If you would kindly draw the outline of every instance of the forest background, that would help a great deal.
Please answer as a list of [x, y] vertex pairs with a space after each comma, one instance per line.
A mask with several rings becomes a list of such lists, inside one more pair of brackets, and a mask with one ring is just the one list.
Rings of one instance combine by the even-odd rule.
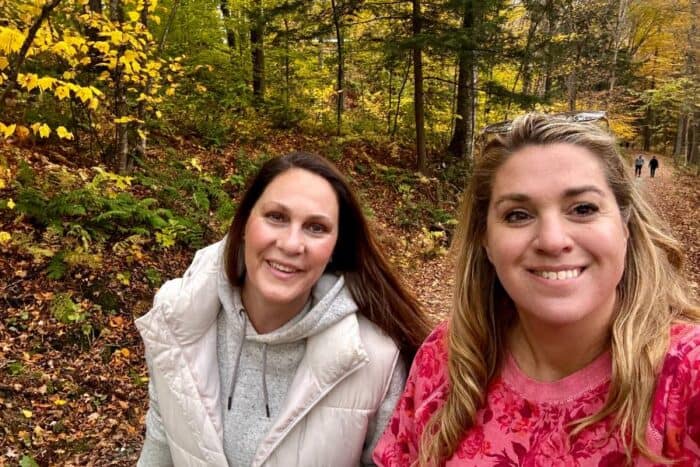
[[[698, 45], [699, 0], [445, 0], [425, 1], [295, 0], [0, 0], [0, 323], [0, 465], [132, 465], [140, 448], [147, 397], [143, 350], [133, 326], [162, 282], [183, 272], [195, 249], [222, 237], [236, 208], [236, 201], [248, 178], [268, 157], [292, 150], [313, 150], [335, 161], [352, 181], [393, 263], [408, 275], [423, 270], [416, 284], [427, 307], [440, 316], [448, 309], [449, 261], [445, 261], [459, 198], [487, 124], [509, 119], [524, 112], [605, 111], [606, 123], [630, 154], [658, 152], [695, 186], [700, 160], [700, 49]], [[687, 242], [692, 274], [697, 274], [697, 237]], [[690, 191], [692, 217], [698, 191]]]

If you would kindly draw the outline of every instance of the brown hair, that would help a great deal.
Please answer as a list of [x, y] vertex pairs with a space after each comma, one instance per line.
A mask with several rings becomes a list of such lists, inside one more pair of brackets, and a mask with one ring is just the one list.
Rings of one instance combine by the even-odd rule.
[[475, 424], [476, 414], [483, 406], [488, 385], [500, 371], [506, 350], [506, 336], [516, 316], [511, 302], [486, 255], [483, 245], [493, 181], [496, 171], [514, 153], [525, 146], [565, 143], [588, 149], [599, 161], [629, 230], [629, 236], [623, 276], [617, 288], [618, 304], [611, 331], [612, 376], [607, 400], [599, 412], [571, 423], [571, 436], [611, 415], [622, 436], [628, 459], [636, 452], [658, 461], [648, 448], [645, 437], [657, 374], [669, 345], [670, 326], [674, 321], [700, 322], [700, 309], [687, 294], [687, 283], [682, 274], [683, 253], [681, 246], [669, 233], [664, 223], [646, 201], [631, 178], [613, 136], [594, 124], [573, 122], [537, 114], [529, 114], [515, 120], [510, 131], [489, 142], [476, 162], [475, 169], [464, 195], [460, 224], [453, 246], [457, 259], [453, 307], [447, 336], [449, 389], [445, 404], [433, 415], [422, 435], [419, 464], [425, 466], [443, 462], [452, 455], [465, 432]]
[[241, 288], [246, 277], [239, 265], [243, 263], [242, 240], [245, 227], [253, 207], [268, 185], [279, 175], [292, 168], [303, 169], [324, 178], [334, 190], [339, 207], [339, 219], [338, 238], [327, 271], [343, 275], [350, 293], [358, 306], [359, 312], [382, 329], [395, 341], [406, 361], [410, 363], [418, 347], [429, 331], [429, 324], [417, 300], [406, 289], [392, 270], [380, 249], [375, 238], [368, 225], [361, 208], [347, 181], [334, 165], [320, 156], [304, 152], [293, 152], [267, 161], [252, 179], [242, 198], [229, 230], [225, 250], [225, 270], [231, 284]]

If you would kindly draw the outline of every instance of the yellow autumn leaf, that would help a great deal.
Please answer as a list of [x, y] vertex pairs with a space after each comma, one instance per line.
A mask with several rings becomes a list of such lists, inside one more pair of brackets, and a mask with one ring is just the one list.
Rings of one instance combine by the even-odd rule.
[[70, 89], [68, 86], [62, 85], [64, 86], [59, 86], [55, 89], [54, 94], [59, 100], [62, 100], [70, 96]]
[[205, 93], [207, 90], [208, 89], [204, 86], [198, 83], [196, 86], [196, 90], [200, 93]]
[[40, 137], [45, 138], [49, 136], [51, 132], [50, 128], [47, 124], [38, 122], [33, 124], [32, 123], [31, 127], [35, 134], [38, 134]]
[[19, 73], [18, 75], [17, 82], [23, 87], [30, 91], [38, 86], [38, 76], [33, 73], [25, 74]]
[[130, 21], [135, 22], [139, 20], [139, 13], [135, 11], [130, 11], [126, 14], [128, 14]]
[[[154, 16], [151, 18], [155, 24], [160, 25], [161, 20], [159, 16]], [[150, 8], [149, 9], [150, 11]]]
[[6, 187], [6, 183], [4, 179], [0, 178], [0, 189], [5, 189]]
[[12, 53], [17, 52], [20, 50], [25, 38], [23, 33], [17, 29], [6, 27], [0, 27], [0, 51], [7, 53]]
[[158, 111], [155, 112], [155, 114], [158, 119], [162, 118], [162, 112], [158, 110]]
[[175, 88], [173, 87], [169, 87], [166, 91], [166, 95], [171, 96], [173, 96], [175, 93]]
[[121, 45], [124, 41], [124, 36], [122, 32], [120, 31], [111, 31], [111, 32], [104, 34], [106, 35], [110, 38], [110, 42], [116, 45]]
[[93, 97], [93, 94], [92, 90], [88, 87], [80, 87], [76, 92], [76, 96], [84, 103], [88, 101]]
[[113, 121], [118, 124], [128, 123], [134, 120], [134, 118], [130, 116], [125, 116], [123, 117], [115, 118]]
[[63, 79], [70, 80], [75, 78], [76, 76], [76, 72], [74, 71], [67, 71], [62, 74]]
[[53, 401], [54, 405], [58, 406], [62, 406], [66, 404], [67, 402], [68, 401], [58, 398]]
[[90, 100], [90, 105], [89, 103], [88, 108], [92, 110], [96, 110], [99, 104], [99, 100], [95, 98], [94, 98]]
[[16, 205], [12, 199], [11, 198], [7, 201], [6, 205], [10, 210], [14, 209]]
[[22, 409], [21, 411], [25, 418], [31, 418], [33, 415], [32, 411], [27, 409]]
[[42, 77], [37, 80], [38, 87], [39, 87], [41, 91], [43, 91], [47, 89], [51, 89], [56, 81], [54, 78], [50, 77]]
[[202, 171], [202, 167], [200, 164], [198, 159], [197, 158], [193, 158], [189, 161], [193, 168], [200, 172]]
[[123, 357], [127, 358], [130, 356], [130, 352], [128, 348], [123, 348], [119, 351]]
[[63, 126], [59, 126], [56, 130], [57, 135], [62, 139], [66, 139], [70, 140], [74, 139], [74, 135], [70, 132]]
[[93, 47], [103, 54], [107, 54], [109, 52], [110, 48], [109, 43], [104, 41], [98, 41], [93, 44]]
[[4, 136], [5, 138], [9, 138], [14, 133], [16, 126], [16, 124], [7, 125], [7, 126], [1, 123], [0, 124], [0, 131]]
[[77, 52], [75, 48], [66, 41], [60, 41], [53, 44], [52, 49], [53, 52], [64, 57], [70, 58], [75, 56]]
[[6, 244], [11, 240], [11, 236], [8, 232], [4, 231], [0, 231], [0, 244], [4, 245]]
[[2, 70], [8, 67], [9, 66], [9, 62], [6, 57], [2, 56], [0, 56], [0, 70]]

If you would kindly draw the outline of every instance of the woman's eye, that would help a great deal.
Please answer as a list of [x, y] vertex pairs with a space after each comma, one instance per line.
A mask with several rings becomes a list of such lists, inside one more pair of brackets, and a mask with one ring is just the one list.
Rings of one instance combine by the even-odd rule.
[[282, 222], [286, 219], [283, 213], [273, 211], [266, 214], [266, 218], [273, 222]]
[[525, 221], [529, 219], [530, 215], [526, 211], [518, 210], [513, 210], [515, 211], [510, 211], [505, 214], [504, 219], [507, 223], [520, 223]]
[[320, 234], [324, 233], [328, 231], [328, 229], [325, 225], [317, 223], [313, 223], [308, 225], [308, 229], [311, 233], [316, 234]]
[[590, 203], [582, 203], [573, 207], [573, 213], [577, 216], [586, 217], [584, 216], [589, 216], [598, 212], [599, 210], [598, 206]]

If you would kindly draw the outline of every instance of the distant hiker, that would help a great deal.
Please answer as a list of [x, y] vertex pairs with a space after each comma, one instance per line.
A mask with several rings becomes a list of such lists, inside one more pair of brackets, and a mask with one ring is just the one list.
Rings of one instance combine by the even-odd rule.
[[640, 177], [642, 172], [642, 168], [644, 164], [644, 159], [643, 155], [639, 154], [635, 160], [635, 175], [636, 177]]
[[354, 467], [371, 464], [371, 454], [398, 400], [414, 353], [429, 329], [419, 304], [390, 267], [347, 181], [329, 161], [310, 153], [292, 153], [266, 161], [243, 195], [226, 239], [197, 252], [184, 277], [164, 283], [155, 297], [153, 310], [135, 322], [144, 340], [149, 371], [150, 404], [146, 417], [146, 436], [137, 466], [143, 467], [312, 466]]
[[659, 166], [659, 164], [658, 159], [654, 155], [650, 161], [649, 160], [650, 176], [652, 178], [654, 178], [655, 174], [655, 172]]

